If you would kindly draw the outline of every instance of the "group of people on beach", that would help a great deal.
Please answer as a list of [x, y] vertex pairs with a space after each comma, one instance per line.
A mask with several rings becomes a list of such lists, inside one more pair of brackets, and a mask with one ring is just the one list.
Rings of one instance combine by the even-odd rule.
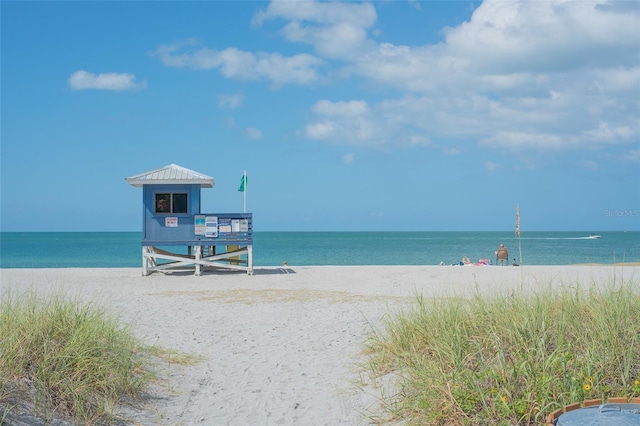
[[[504, 245], [505, 244], [500, 244], [499, 248], [495, 251], [496, 259], [496, 265], [500, 265], [503, 266], [508, 264], [509, 259], [509, 255], [508, 250]], [[470, 265], [493, 265], [491, 259], [479, 259], [479, 262], [472, 263], [469, 257], [464, 256], [458, 264], [452, 264], [461, 266]], [[516, 261], [516, 258], [513, 258], [512, 266], [519, 266]], [[440, 265], [444, 265], [444, 262], [440, 262]]]

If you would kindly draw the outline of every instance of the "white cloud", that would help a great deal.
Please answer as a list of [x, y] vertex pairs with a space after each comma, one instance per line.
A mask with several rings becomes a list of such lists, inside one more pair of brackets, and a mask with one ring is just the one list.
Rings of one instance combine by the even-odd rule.
[[[577, 149], [616, 144], [630, 143], [638, 132], [630, 124], [610, 126], [606, 121], [594, 129], [591, 118], [593, 105], [575, 94], [550, 93], [545, 97], [516, 97], [494, 100], [479, 95], [407, 97], [370, 104], [360, 100], [347, 102], [320, 100], [310, 109], [315, 115], [306, 128], [308, 136], [313, 139], [342, 144], [378, 147], [385, 145], [414, 146], [438, 146], [438, 140], [451, 138], [477, 140], [482, 147], [493, 149], [530, 150], [556, 150]], [[625, 121], [611, 112], [607, 112], [615, 122]]]
[[546, 1], [542, 2], [489, 0], [484, 2], [475, 11], [470, 21], [446, 30], [446, 46], [454, 54], [470, 58], [474, 67], [484, 72], [496, 70], [502, 73], [529, 71], [549, 71], [560, 72], [579, 69], [585, 66], [604, 62], [609, 58], [615, 57], [627, 65], [633, 63], [633, 59], [623, 57], [633, 53], [638, 47], [637, 32], [638, 9], [633, 13], [606, 10], [602, 8], [608, 2], [586, 1], [575, 2], [559, 1]]
[[355, 54], [360, 53], [365, 49], [374, 48], [374, 43], [367, 39], [367, 29], [371, 28], [377, 19], [376, 11], [373, 5], [369, 3], [298, 1], [272, 1], [266, 9], [255, 14], [252, 22], [254, 26], [262, 26], [265, 21], [283, 19], [290, 22], [282, 28], [282, 33], [287, 40], [312, 45], [316, 51], [324, 57], [348, 59]]
[[527, 86], [537, 88], [537, 94], [554, 88], [557, 79], [568, 73], [586, 74], [590, 70], [617, 69], [619, 79], [627, 79], [626, 85], [636, 82], [637, 52], [640, 47], [640, 39], [637, 27], [640, 12], [637, 7], [633, 13], [617, 13], [602, 10], [593, 2], [533, 1], [484, 1], [474, 12], [470, 20], [456, 27], [445, 29], [446, 38], [443, 43], [419, 46], [406, 46], [381, 43], [376, 49], [355, 57], [349, 71], [382, 83], [411, 91], [439, 93], [506, 91], [517, 90]]
[[[173, 45], [161, 46], [153, 53], [169, 66], [216, 70], [229, 79], [266, 80], [274, 86], [316, 84], [332, 78], [349, 78], [354, 91], [348, 90], [342, 99], [318, 100], [310, 106], [310, 116], [303, 132], [310, 139], [337, 144], [379, 147], [390, 146], [460, 146], [465, 143], [479, 143], [483, 148], [519, 150], [576, 150], [614, 144], [636, 144], [640, 133], [639, 114], [640, 63], [637, 53], [640, 49], [640, 4], [636, 2], [605, 1], [564, 1], [486, 0], [475, 9], [467, 21], [443, 29], [444, 40], [435, 44], [404, 45], [376, 39], [383, 33], [377, 27], [376, 3], [305, 1], [273, 1], [253, 16], [253, 27], [272, 25], [286, 41], [294, 42], [291, 49], [311, 47], [317, 56], [305, 53], [250, 52], [231, 47], [220, 50], [202, 47], [193, 38]], [[389, 97], [373, 101], [364, 95], [351, 95], [369, 87]], [[443, 150], [458, 154], [458, 148]]]
[[636, 162], [640, 163], [640, 149], [634, 149], [636, 150], [632, 150], [625, 152], [623, 158], [625, 161]]
[[234, 109], [238, 107], [242, 104], [244, 100], [244, 96], [239, 94], [233, 95], [221, 95], [223, 94], [217, 96], [218, 100], [218, 105], [222, 108], [230, 109]]
[[317, 115], [317, 119], [306, 126], [306, 134], [308, 138], [342, 144], [353, 145], [364, 145], [377, 144], [381, 145], [385, 144], [383, 137], [378, 131], [382, 129], [372, 120], [368, 105], [365, 101], [335, 102], [320, 100], [312, 107], [312, 111]]
[[430, 145], [432, 144], [429, 138], [423, 135], [412, 135], [408, 137], [408, 145], [413, 146], [425, 146]]
[[419, 0], [408, 0], [409, 5], [417, 10], [422, 10], [422, 7]]
[[306, 126], [305, 132], [308, 137], [312, 139], [328, 139], [334, 135], [334, 127], [332, 122], [327, 120], [322, 121], [318, 121], [311, 123]]
[[[615, 142], [628, 143], [640, 133], [638, 124], [640, 72], [637, 53], [640, 49], [640, 8], [637, 4], [628, 11], [603, 7], [617, 3], [486, 1], [477, 8], [468, 22], [445, 30], [446, 40], [436, 45], [406, 46], [381, 43], [377, 48], [358, 57], [347, 67], [352, 76], [358, 75], [384, 86], [398, 88], [405, 96], [370, 106], [376, 122], [389, 123], [381, 113], [385, 104], [394, 106], [398, 116], [404, 116], [405, 124], [424, 129], [431, 141], [443, 136], [475, 136], [486, 147], [539, 150], [549, 149], [562, 150]], [[593, 120], [608, 122], [608, 129], [592, 129]]]
[[266, 20], [273, 19], [284, 19], [292, 21], [305, 22], [313, 22], [319, 24], [329, 25], [336, 22], [350, 22], [357, 26], [364, 27], [368, 27], [374, 24], [377, 18], [376, 11], [372, 4], [366, 3], [356, 3], [322, 2], [310, 0], [293, 1], [285, 0], [277, 0], [269, 3], [267, 9], [260, 11], [254, 15], [252, 22], [255, 26], [261, 26]]
[[592, 130], [588, 130], [584, 132], [589, 138], [591, 140], [602, 143], [626, 141], [630, 138], [632, 132], [630, 128], [626, 126], [618, 127], [614, 128], [610, 128], [607, 122], [600, 122], [598, 128]]
[[640, 80], [640, 66], [636, 66], [631, 68], [627, 68], [619, 67], [594, 70], [592, 84], [600, 91], [604, 93], [614, 93], [617, 95], [626, 95], [635, 97], [637, 100], [638, 92], [638, 88]]
[[158, 57], [166, 66], [197, 69], [219, 69], [222, 75], [228, 78], [247, 80], [267, 80], [278, 86], [289, 84], [307, 84], [316, 82], [319, 78], [317, 68], [322, 65], [322, 60], [308, 54], [299, 54], [287, 57], [277, 53], [253, 53], [234, 48], [227, 48], [220, 51], [204, 47], [200, 47], [195, 50], [189, 50], [190, 47], [198, 44], [196, 40], [191, 39], [171, 45], [162, 45], [151, 54]]
[[515, 149], [556, 150], [569, 148], [576, 145], [570, 140], [564, 139], [557, 135], [552, 134], [532, 133], [509, 131], [511, 132], [500, 132], [484, 139], [480, 141], [480, 145], [484, 147], [499, 149], [510, 148]]
[[94, 74], [83, 70], [79, 70], [72, 74], [68, 80], [69, 87], [74, 90], [87, 90], [91, 89], [98, 90], [125, 91], [143, 89], [147, 85], [146, 81], [136, 82], [136, 75], [125, 73], [108, 73]]
[[456, 155], [460, 154], [460, 149], [455, 147], [445, 147], [442, 151], [449, 155]]
[[339, 116], [354, 117], [364, 115], [368, 113], [368, 107], [366, 101], [352, 101], [346, 102], [340, 101], [336, 102], [332, 102], [325, 100], [319, 100], [312, 108], [313, 111], [318, 114], [328, 116]]

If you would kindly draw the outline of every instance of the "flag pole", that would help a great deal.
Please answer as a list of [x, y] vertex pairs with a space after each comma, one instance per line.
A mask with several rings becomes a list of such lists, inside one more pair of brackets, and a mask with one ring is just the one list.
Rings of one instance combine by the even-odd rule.
[[243, 174], [244, 183], [243, 200], [244, 198], [243, 209], [243, 213], [246, 213], [246, 207], [247, 201], [246, 203], [247, 195], [247, 191], [248, 187], [247, 182], [247, 172], [248, 171], [244, 170], [244, 176]]

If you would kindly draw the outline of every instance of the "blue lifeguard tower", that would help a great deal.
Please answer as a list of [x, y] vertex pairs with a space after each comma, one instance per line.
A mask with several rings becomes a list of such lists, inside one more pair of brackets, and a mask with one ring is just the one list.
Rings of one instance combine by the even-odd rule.
[[[213, 188], [215, 180], [211, 177], [174, 164], [164, 167], [126, 178], [130, 185], [143, 188], [143, 216], [142, 249], [143, 276], [156, 271], [195, 268], [195, 275], [201, 275], [203, 268], [219, 268], [245, 271], [249, 274], [253, 274], [253, 264], [252, 213], [201, 213], [201, 188]], [[172, 251], [177, 247], [183, 247], [182, 253]]]

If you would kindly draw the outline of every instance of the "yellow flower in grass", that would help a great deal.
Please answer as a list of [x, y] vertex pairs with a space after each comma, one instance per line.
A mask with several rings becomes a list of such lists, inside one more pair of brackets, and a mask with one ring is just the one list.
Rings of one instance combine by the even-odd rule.
[[634, 387], [640, 387], [640, 381], [639, 379], [635, 379], [633, 383]]
[[508, 403], [508, 398], [507, 396], [503, 396], [502, 399], [504, 403]]
[[591, 389], [592, 388], [590, 383], [585, 383], [583, 387], [586, 392], [589, 392]]

